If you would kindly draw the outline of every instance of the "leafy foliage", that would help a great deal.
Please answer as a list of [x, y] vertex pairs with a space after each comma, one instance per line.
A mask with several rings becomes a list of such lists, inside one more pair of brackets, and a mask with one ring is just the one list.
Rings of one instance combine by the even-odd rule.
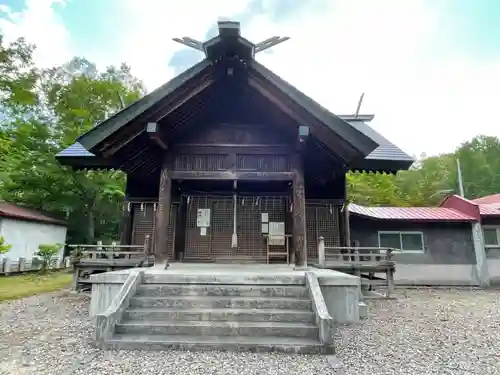
[[6, 244], [3, 236], [0, 236], [0, 254], [4, 254], [8, 252], [11, 249], [12, 245], [10, 244]]
[[0, 40], [0, 94], [5, 99], [0, 118], [0, 199], [23, 204], [52, 214], [69, 221], [68, 242], [77, 243], [116, 239], [124, 193], [124, 174], [119, 171], [74, 171], [59, 164], [55, 159], [56, 154], [74, 142], [77, 137], [120, 109], [138, 99], [145, 91], [140, 81], [131, 75], [129, 67], [124, 64], [119, 67], [110, 67], [100, 73], [95, 65], [83, 58], [76, 58], [61, 66], [46, 70], [37, 69], [32, 62], [33, 47], [28, 45], [22, 39], [5, 47]]
[[35, 255], [39, 256], [43, 259], [42, 270], [46, 270], [49, 266], [52, 258], [62, 249], [63, 245], [61, 244], [40, 244], [39, 246], [39, 250]]

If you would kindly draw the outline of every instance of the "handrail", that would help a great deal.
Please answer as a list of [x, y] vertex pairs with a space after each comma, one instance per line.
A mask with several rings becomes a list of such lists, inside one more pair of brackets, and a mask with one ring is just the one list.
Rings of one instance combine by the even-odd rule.
[[[318, 244], [318, 264], [325, 267], [326, 260], [326, 256], [330, 257], [334, 256], [346, 263], [360, 263], [368, 261], [380, 261], [382, 257], [387, 262], [392, 261], [392, 253], [399, 250], [387, 247], [361, 247], [357, 246], [345, 247], [326, 247], [324, 237], [320, 236]], [[336, 253], [332, 254], [332, 251], [337, 251]], [[370, 258], [367, 260], [364, 258]]]

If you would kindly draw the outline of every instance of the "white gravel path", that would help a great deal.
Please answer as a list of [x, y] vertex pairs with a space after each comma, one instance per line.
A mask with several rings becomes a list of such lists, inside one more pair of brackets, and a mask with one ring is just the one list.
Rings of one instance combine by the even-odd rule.
[[371, 304], [368, 319], [358, 326], [342, 327], [337, 329], [338, 360], [342, 367], [333, 370], [324, 356], [288, 356], [277, 354], [158, 352], [124, 351], [120, 352], [100, 352], [90, 346], [92, 323], [87, 314], [88, 301], [85, 297], [73, 296], [63, 292], [27, 298], [23, 300], [0, 304], [0, 374], [74, 375], [139, 374], [174, 374], [178, 375], [215, 374], [262, 374], [302, 374], [343, 374], [347, 375], [412, 374], [418, 375], [433, 374], [481, 375], [500, 374], [500, 291], [478, 291], [463, 289], [398, 290], [400, 301], [379, 301]]

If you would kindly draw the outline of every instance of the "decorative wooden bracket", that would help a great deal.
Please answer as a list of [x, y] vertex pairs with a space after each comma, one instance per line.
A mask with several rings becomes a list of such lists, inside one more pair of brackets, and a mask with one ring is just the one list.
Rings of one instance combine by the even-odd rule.
[[304, 143], [307, 139], [309, 137], [310, 131], [309, 126], [299, 126], [298, 133], [299, 131], [299, 141], [300, 143]]
[[146, 131], [150, 139], [164, 150], [168, 149], [167, 143], [161, 133], [159, 127], [157, 123], [148, 123], [146, 129]]

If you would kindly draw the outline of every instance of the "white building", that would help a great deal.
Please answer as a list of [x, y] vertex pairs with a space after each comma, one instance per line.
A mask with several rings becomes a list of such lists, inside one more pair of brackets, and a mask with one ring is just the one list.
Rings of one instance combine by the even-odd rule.
[[[0, 258], [7, 258], [13, 262], [17, 262], [20, 258], [24, 258], [29, 263], [38, 251], [39, 244], [45, 244], [50, 245], [58, 243], [65, 244], [66, 240], [67, 226], [66, 222], [58, 220], [36, 211], [14, 204], [0, 201], [0, 234], [4, 239], [6, 244], [12, 245], [11, 249], [7, 253], [0, 255]], [[64, 252], [64, 248], [62, 248], [58, 256], [58, 263], [62, 263]]]

